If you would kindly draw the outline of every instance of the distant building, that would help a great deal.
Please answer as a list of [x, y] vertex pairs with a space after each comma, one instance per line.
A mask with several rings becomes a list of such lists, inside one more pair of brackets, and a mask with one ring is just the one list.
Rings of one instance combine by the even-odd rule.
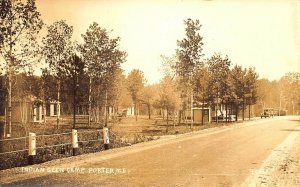
[[193, 108], [193, 123], [198, 124], [202, 123], [202, 115], [203, 117], [203, 122], [206, 123], [210, 123], [211, 121], [211, 109], [208, 107], [204, 107], [206, 108]]
[[42, 101], [31, 95], [20, 99], [13, 99], [12, 102], [12, 123], [20, 123], [24, 124], [33, 122], [37, 122], [39, 123], [44, 122], [46, 109], [44, 107]]
[[13, 99], [12, 102], [12, 123], [19, 123], [23, 124], [30, 123], [41, 123], [46, 122], [46, 116], [52, 117], [59, 116], [60, 116], [60, 102], [54, 101], [49, 101], [45, 103], [44, 104], [42, 100], [38, 99], [34, 96], [30, 95], [21, 99]]
[[46, 116], [55, 117], [55, 116], [59, 116], [61, 115], [60, 110], [61, 112], [60, 107], [61, 102], [59, 102], [55, 100], [51, 100], [47, 102], [46, 107]]

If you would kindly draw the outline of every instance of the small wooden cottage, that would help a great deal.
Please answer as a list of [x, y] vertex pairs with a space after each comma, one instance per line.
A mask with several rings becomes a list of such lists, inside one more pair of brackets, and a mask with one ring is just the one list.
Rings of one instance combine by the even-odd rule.
[[49, 101], [45, 103], [41, 102], [43, 101], [36, 98], [37, 97], [30, 95], [32, 96], [28, 96], [21, 99], [13, 99], [12, 104], [12, 122], [15, 123], [19, 123], [23, 124], [30, 123], [42, 123], [46, 122], [46, 116], [54, 117], [55, 116], [60, 116], [60, 102], [54, 101]]
[[24, 124], [33, 122], [37, 122], [39, 123], [44, 122], [45, 114], [46, 110], [44, 106], [42, 101], [33, 96], [28, 96], [21, 99], [13, 99], [12, 102], [12, 122], [15, 123], [20, 123]]

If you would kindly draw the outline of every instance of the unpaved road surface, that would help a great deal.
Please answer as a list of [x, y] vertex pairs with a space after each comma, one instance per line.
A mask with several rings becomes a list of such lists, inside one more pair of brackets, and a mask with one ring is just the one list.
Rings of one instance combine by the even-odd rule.
[[[236, 126], [211, 130], [205, 133], [201, 132], [158, 140], [128, 147], [87, 155], [64, 159], [30, 167], [17, 168], [1, 172], [1, 184], [4, 186], [16, 185], [35, 186], [39, 185], [48, 186], [164, 186], [239, 186], [249, 179], [256, 180], [253, 171], [259, 171], [265, 164], [265, 160], [270, 161], [269, 156], [272, 155], [272, 162], [278, 158], [273, 154], [274, 150], [284, 142], [287, 144], [294, 144], [296, 140], [299, 140], [300, 132], [298, 129], [300, 125], [299, 118], [294, 118], [290, 119], [277, 117], [272, 119], [263, 119], [237, 125]], [[246, 184], [257, 184], [252, 182]]]

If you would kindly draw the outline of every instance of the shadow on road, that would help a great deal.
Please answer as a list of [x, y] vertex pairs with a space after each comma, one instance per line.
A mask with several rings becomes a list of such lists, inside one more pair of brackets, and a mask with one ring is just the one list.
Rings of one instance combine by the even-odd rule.
[[280, 131], [285, 131], [296, 132], [296, 131], [300, 132], [300, 129], [283, 129]]
[[300, 122], [300, 119], [293, 119], [291, 120], [288, 121], [299, 122]]

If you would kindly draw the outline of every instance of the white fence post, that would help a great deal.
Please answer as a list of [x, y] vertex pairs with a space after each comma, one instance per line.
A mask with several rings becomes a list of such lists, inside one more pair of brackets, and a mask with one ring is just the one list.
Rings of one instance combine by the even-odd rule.
[[32, 156], [36, 155], [36, 134], [34, 133], [29, 133], [29, 155], [33, 155]]
[[78, 135], [77, 130], [73, 129], [72, 130], [72, 141], [73, 155], [74, 157], [76, 154], [79, 146], [78, 143]]
[[78, 137], [77, 130], [73, 129], [72, 130], [72, 147], [74, 148], [78, 148]]
[[29, 165], [35, 164], [34, 163], [34, 158], [36, 154], [36, 134], [34, 133], [29, 133], [29, 141], [27, 142], [29, 142], [28, 146], [29, 144], [28, 155], [29, 153], [28, 157], [28, 161]]
[[108, 128], [107, 127], [103, 127], [103, 134], [104, 146], [105, 150], [108, 150], [109, 148], [109, 139]]

